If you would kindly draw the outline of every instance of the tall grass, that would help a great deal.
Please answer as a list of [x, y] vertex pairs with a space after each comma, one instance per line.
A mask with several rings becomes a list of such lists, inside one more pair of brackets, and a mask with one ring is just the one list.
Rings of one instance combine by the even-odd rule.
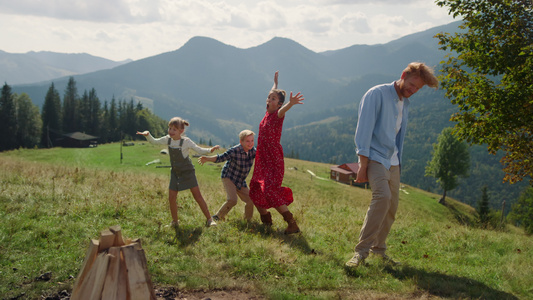
[[[180, 192], [178, 198], [180, 226], [178, 239], [174, 240], [174, 231], [167, 227], [170, 221], [167, 199], [169, 169], [144, 164], [159, 158], [165, 166], [169, 158], [159, 154], [160, 147], [139, 143], [134, 146], [122, 148], [123, 159], [121, 163], [119, 144], [104, 145], [91, 149], [18, 150], [0, 153], [0, 293], [4, 299], [15, 298], [38, 299], [42, 295], [71, 289], [87, 249], [89, 239], [98, 237], [101, 230], [113, 225], [120, 225], [126, 237], [142, 239], [152, 280], [156, 286], [174, 286], [184, 290], [205, 289], [247, 290], [270, 299], [396, 299], [425, 298], [478, 299], [525, 299], [533, 297], [533, 240], [511, 225], [500, 231], [489, 231], [465, 225], [464, 219], [473, 218], [473, 208], [449, 199], [450, 208], [436, 203], [439, 196], [406, 186], [402, 188], [399, 211], [388, 241], [389, 255], [403, 263], [392, 268], [371, 257], [367, 266], [354, 270], [346, 269], [343, 264], [351, 257], [370, 198], [370, 191], [312, 177], [307, 170], [323, 178], [329, 178], [329, 165], [290, 159], [286, 159], [285, 185], [293, 189], [295, 200], [290, 207], [302, 230], [301, 234], [287, 236], [282, 233], [287, 223], [273, 210], [274, 227], [270, 230], [261, 225], [256, 211], [252, 223], [248, 224], [242, 220], [244, 205], [240, 202], [216, 228], [205, 228], [203, 215], [189, 192]], [[225, 194], [219, 178], [221, 165], [208, 164], [196, 167], [200, 188], [212, 212], [216, 211], [225, 200]], [[48, 281], [38, 280], [39, 275], [51, 271], [52, 279]]]

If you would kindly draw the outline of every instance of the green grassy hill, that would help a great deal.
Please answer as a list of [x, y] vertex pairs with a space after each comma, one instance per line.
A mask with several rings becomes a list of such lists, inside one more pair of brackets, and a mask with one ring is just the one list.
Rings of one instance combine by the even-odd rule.
[[[134, 146], [121, 148], [117, 143], [90, 149], [63, 149], [19, 150], [0, 153], [0, 287], [0, 293], [4, 299], [35, 299], [64, 290], [71, 290], [82, 263], [90, 239], [98, 237], [101, 230], [113, 225], [121, 225], [124, 237], [141, 238], [153, 284], [158, 287], [174, 287], [185, 293], [201, 290], [207, 293], [218, 291], [238, 291], [269, 299], [525, 299], [533, 297], [533, 240], [518, 229], [509, 225], [502, 231], [489, 231], [465, 225], [475, 217], [473, 208], [449, 198], [449, 208], [438, 204], [439, 196], [407, 186], [402, 187], [399, 211], [388, 241], [389, 255], [403, 263], [399, 266], [390, 267], [371, 257], [367, 266], [354, 270], [345, 269], [344, 263], [351, 257], [370, 198], [370, 191], [333, 182], [329, 179], [329, 165], [286, 158], [285, 186], [293, 188], [295, 200], [290, 207], [303, 233], [287, 236], [282, 233], [287, 224], [273, 211], [274, 230], [268, 231], [260, 223], [257, 211], [251, 224], [242, 221], [243, 204], [239, 203], [217, 227], [205, 228], [202, 214], [189, 191], [178, 194], [180, 234], [174, 243], [174, 231], [166, 226], [171, 222], [168, 204], [168, 168], [155, 168], [166, 165], [169, 157], [159, 154], [160, 147], [139, 142]], [[213, 214], [224, 201], [225, 195], [219, 177], [221, 165], [196, 166], [200, 188]], [[39, 275], [51, 272], [50, 281], [38, 280]], [[159, 158], [162, 164], [145, 164]], [[312, 178], [308, 169], [318, 176]]]

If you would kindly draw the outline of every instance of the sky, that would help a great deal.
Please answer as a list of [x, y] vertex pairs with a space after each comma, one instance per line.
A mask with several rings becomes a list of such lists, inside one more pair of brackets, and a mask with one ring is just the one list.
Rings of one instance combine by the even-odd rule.
[[371, 45], [385, 43], [406, 35], [453, 22], [446, 9], [436, 5], [434, 0], [196, 0], [0, 0], [0, 50], [11, 53], [25, 53], [31, 51], [48, 51], [64, 53], [86, 53], [116, 61], [131, 59], [136, 60], [176, 50], [195, 36], [209, 37], [229, 45], [244, 49], [260, 45], [275, 37], [288, 38], [315, 52], [340, 49], [359, 44]]

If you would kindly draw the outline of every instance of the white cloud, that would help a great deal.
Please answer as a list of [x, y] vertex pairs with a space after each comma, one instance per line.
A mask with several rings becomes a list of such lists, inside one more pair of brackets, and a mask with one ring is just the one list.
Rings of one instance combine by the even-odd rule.
[[324, 33], [330, 31], [332, 23], [332, 19], [329, 17], [322, 17], [318, 18], [305, 20], [302, 23], [303, 29], [304, 29], [313, 33]]
[[356, 13], [351, 13], [346, 15], [341, 18], [339, 26], [341, 30], [348, 33], [355, 32], [363, 34], [371, 33], [371, 29], [369, 26], [367, 16], [363, 13], [360, 12]]
[[273, 1], [263, 1], [258, 3], [257, 2], [257, 7], [253, 8], [249, 11], [249, 16], [252, 20], [252, 26], [255, 31], [269, 30], [283, 28], [289, 24], [289, 19], [293, 16], [286, 15], [282, 7]]
[[403, 17], [404, 16], [396, 16], [388, 18], [384, 17], [384, 19], [387, 19], [387, 22], [391, 25], [398, 27], [407, 27], [411, 25], [412, 24]]
[[294, 25], [296, 28], [305, 31], [316, 34], [323, 34], [332, 30], [336, 14], [329, 11], [324, 10], [319, 7], [312, 6], [308, 5], [300, 5], [293, 10], [294, 11], [289, 12], [291, 19], [296, 21]]
[[230, 20], [228, 23], [229, 26], [237, 28], [249, 28], [250, 26], [250, 21], [242, 14], [232, 13], [230, 16]]
[[412, 3], [420, 2], [420, 0], [374, 0], [370, 1], [366, 0], [310, 0], [310, 2], [313, 2], [320, 5], [350, 5], [369, 4], [370, 2], [374, 5], [388, 4], [389, 5], [408, 5]]
[[75, 38], [74, 37], [71, 32], [71, 31], [64, 29], [66, 28], [59, 27], [55, 27], [51, 29], [52, 34], [60, 39], [60, 40], [65, 41], [71, 41]]
[[98, 30], [94, 35], [94, 40], [97, 41], [101, 41], [107, 43], [111, 43], [115, 41], [115, 38], [106, 31], [104, 30]]
[[88, 1], [82, 0], [48, 0], [44, 1], [26, 0], [19, 0], [15, 1], [3, 0], [0, 3], [0, 8], [4, 13], [36, 16], [67, 20], [78, 20], [98, 22], [123, 23], [140, 23], [156, 21], [160, 19], [157, 7], [158, 0], [92, 0]]

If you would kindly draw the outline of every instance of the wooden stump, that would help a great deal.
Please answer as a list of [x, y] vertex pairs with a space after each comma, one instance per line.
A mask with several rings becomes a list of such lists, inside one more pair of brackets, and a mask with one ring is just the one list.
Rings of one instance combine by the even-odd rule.
[[81, 269], [75, 282], [71, 296], [72, 300], [84, 299], [121, 300], [147, 300], [155, 300], [156, 298], [148, 271], [146, 258], [139, 239], [131, 240], [124, 240], [122, 235], [120, 226], [116, 225], [102, 231], [99, 240], [91, 240]]

